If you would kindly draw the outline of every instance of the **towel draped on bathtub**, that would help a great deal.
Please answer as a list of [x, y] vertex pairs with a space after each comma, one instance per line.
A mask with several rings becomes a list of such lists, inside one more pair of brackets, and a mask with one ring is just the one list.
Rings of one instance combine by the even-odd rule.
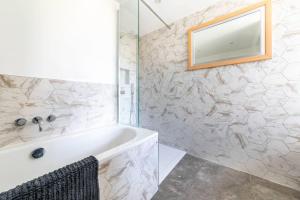
[[36, 179], [32, 180], [6, 192], [0, 194], [0, 200], [99, 200], [98, 172], [98, 162], [96, 158], [91, 156], [78, 162], [72, 164], [40, 177]]

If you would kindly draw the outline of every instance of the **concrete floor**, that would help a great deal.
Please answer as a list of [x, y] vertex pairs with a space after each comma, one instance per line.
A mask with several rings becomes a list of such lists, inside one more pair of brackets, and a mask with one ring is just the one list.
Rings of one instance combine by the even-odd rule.
[[229, 168], [187, 155], [186, 155], [169, 175], [162, 183], [160, 186], [159, 192], [154, 196], [153, 200], [300, 200], [300, 192], [295, 191], [290, 189], [253, 176], [245, 173], [233, 170]]

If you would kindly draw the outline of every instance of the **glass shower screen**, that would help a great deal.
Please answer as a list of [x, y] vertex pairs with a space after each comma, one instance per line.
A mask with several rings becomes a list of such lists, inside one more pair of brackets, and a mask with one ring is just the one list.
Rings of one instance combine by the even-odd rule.
[[138, 43], [139, 33], [138, 29], [139, 1], [137, 0], [119, 0], [120, 5], [119, 14], [119, 80], [119, 123], [125, 125], [138, 126]]

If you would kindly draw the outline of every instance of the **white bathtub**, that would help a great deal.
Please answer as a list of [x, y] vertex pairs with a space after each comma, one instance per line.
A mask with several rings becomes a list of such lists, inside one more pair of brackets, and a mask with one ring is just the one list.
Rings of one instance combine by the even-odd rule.
[[[93, 155], [101, 162], [132, 148], [140, 144], [153, 137], [157, 137], [158, 133], [153, 131], [139, 128], [135, 128], [118, 125], [109, 127], [95, 129], [72, 135], [57, 138], [49, 140], [41, 140], [29, 143], [25, 145], [21, 145], [5, 148], [0, 150], [0, 193], [9, 189], [13, 188], [18, 185], [33, 179], [64, 166], [80, 160], [91, 155]], [[41, 147], [45, 149], [45, 155], [39, 159], [34, 159], [30, 156], [32, 151]]]

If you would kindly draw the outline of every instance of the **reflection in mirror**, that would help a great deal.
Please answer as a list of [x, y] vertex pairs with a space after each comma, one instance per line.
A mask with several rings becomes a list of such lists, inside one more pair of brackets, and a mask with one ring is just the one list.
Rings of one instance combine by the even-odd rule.
[[198, 31], [193, 33], [194, 59], [193, 65], [201, 64], [228, 59], [239, 58], [249, 56], [254, 56], [259, 55], [264, 53], [264, 49], [262, 43], [264, 40], [264, 30], [262, 25], [264, 24], [263, 17], [265, 11], [261, 9], [254, 12], [237, 18], [233, 20], [230, 20], [221, 24], [215, 25], [204, 30]]
[[213, 67], [225, 65], [236, 64], [272, 58], [271, 57], [271, 32], [270, 28], [271, 24], [270, 15], [270, 5], [266, 2], [256, 4], [243, 9], [215, 19], [200, 25], [193, 27], [189, 30], [189, 70]]

